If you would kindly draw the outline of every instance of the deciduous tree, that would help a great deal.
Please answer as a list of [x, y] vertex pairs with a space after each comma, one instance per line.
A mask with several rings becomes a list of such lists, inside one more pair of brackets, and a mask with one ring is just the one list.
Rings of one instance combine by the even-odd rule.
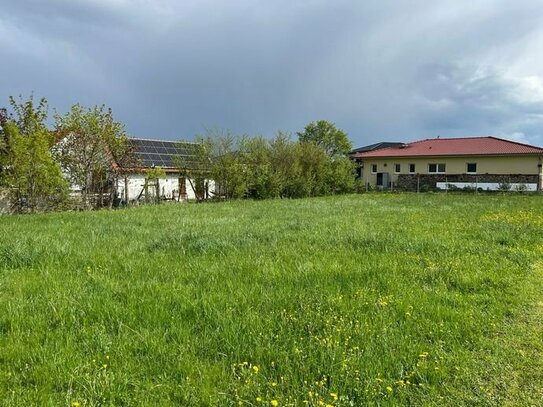
[[179, 142], [178, 148], [187, 154], [179, 154], [174, 157], [174, 162], [180, 172], [183, 181], [188, 180], [198, 202], [203, 201], [205, 197], [205, 188], [210, 176], [211, 170], [211, 162], [212, 140], [209, 138], [198, 137], [196, 143]]
[[0, 152], [1, 184], [7, 189], [13, 210], [19, 212], [56, 209], [66, 200], [68, 193], [68, 182], [64, 179], [60, 167], [54, 160], [51, 153], [54, 137], [44, 124], [47, 117], [47, 101], [42, 98], [36, 107], [32, 97], [27, 102], [17, 102], [14, 98], [10, 98], [10, 103], [14, 113], [14, 117], [9, 117], [4, 109], [1, 115], [0, 122], [2, 129], [3, 145]]
[[300, 141], [314, 144], [324, 149], [327, 154], [331, 156], [346, 155], [352, 150], [352, 144], [347, 135], [343, 130], [337, 128], [334, 123], [323, 120], [309, 123], [302, 132], [297, 133]]
[[103, 194], [109, 195], [110, 206], [113, 201], [119, 174], [119, 163], [126, 160], [126, 157], [130, 152], [123, 124], [113, 119], [112, 109], [106, 109], [104, 105], [88, 108], [75, 104], [65, 116], [55, 115], [56, 130], [61, 140], [58, 144], [57, 155], [63, 169], [69, 176], [72, 182], [80, 188], [83, 206], [91, 206], [89, 199], [89, 194], [97, 194], [98, 199], [93, 202], [94, 206], [101, 206]]

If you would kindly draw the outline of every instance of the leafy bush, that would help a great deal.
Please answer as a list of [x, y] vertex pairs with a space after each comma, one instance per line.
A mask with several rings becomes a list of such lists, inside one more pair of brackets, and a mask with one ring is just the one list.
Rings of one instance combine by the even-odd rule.
[[181, 172], [190, 178], [198, 177], [204, 172], [206, 177], [215, 181], [217, 195], [228, 199], [249, 198], [257, 199], [276, 198], [296, 198], [353, 192], [355, 190], [354, 163], [346, 156], [339, 154], [332, 155], [319, 143], [308, 141], [292, 141], [289, 136], [279, 132], [275, 138], [271, 140], [261, 137], [235, 136], [229, 133], [223, 134], [212, 133], [204, 137], [199, 137], [200, 157], [196, 160], [203, 165], [179, 163]]
[[68, 196], [68, 184], [64, 178], [59, 165], [52, 156], [51, 150], [54, 140], [52, 133], [48, 131], [45, 122], [47, 118], [47, 102], [43, 97], [37, 106], [32, 97], [27, 101], [16, 102], [14, 98], [10, 98], [10, 103], [16, 117], [8, 116], [4, 112], [0, 121], [0, 134], [3, 144], [0, 149], [0, 185], [6, 192], [11, 210], [19, 213], [52, 210], [58, 209], [65, 203]]
[[528, 191], [528, 186], [524, 183], [522, 183], [515, 186], [515, 191], [520, 193], [524, 193], [524, 192]]
[[448, 191], [458, 191], [460, 188], [454, 184], [452, 184], [448, 183], [447, 186]]

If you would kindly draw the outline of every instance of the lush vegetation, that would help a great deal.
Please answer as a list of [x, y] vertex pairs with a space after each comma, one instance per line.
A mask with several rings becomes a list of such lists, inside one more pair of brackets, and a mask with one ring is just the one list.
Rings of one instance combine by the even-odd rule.
[[[114, 120], [111, 110], [104, 107], [85, 108], [76, 103], [65, 116], [56, 114], [54, 130], [49, 129], [47, 125], [48, 113], [48, 101], [43, 97], [37, 104], [32, 97], [25, 101], [10, 97], [10, 109], [0, 108], [0, 198], [6, 195], [11, 212], [20, 213], [78, 208], [83, 209], [99, 208], [105, 206], [111, 207], [116, 193], [116, 181], [123, 172], [123, 167], [135, 167], [135, 162], [131, 156], [123, 124]], [[79, 192], [78, 199], [69, 201], [69, 192]]]
[[[178, 157], [178, 165], [182, 174], [196, 181], [196, 185], [203, 185], [206, 179], [212, 179], [219, 187], [215, 194], [226, 199], [250, 198], [254, 199], [310, 197], [353, 192], [355, 185], [355, 167], [353, 161], [348, 158], [348, 153], [352, 147], [347, 135], [332, 124], [324, 121], [318, 121], [322, 124], [308, 136], [304, 133], [299, 133], [299, 140], [295, 141], [280, 131], [273, 139], [212, 133], [205, 137], [198, 137], [198, 143], [193, 146], [193, 155], [186, 157]], [[306, 129], [313, 129], [317, 124], [311, 123]], [[336, 136], [331, 141], [331, 134]]]
[[12, 97], [11, 101], [15, 115], [10, 117], [5, 109], [0, 109], [0, 194], [5, 187], [7, 196], [13, 210], [18, 212], [27, 211], [31, 212], [47, 210], [58, 207], [65, 201], [68, 195], [68, 183], [63, 177], [60, 167], [54, 160], [51, 153], [51, 149], [54, 144], [54, 137], [48, 130], [44, 123], [47, 117], [47, 104], [44, 98], [36, 106], [32, 100], [18, 104]]
[[[122, 202], [117, 186], [120, 179], [133, 173], [150, 171], [145, 184], [156, 186], [156, 202], [160, 202], [158, 175], [165, 173], [159, 168], [144, 168], [131, 149], [123, 124], [114, 119], [112, 111], [104, 106], [84, 107], [78, 104], [73, 105], [67, 114], [54, 114], [54, 129], [47, 128], [48, 104], [44, 97], [36, 104], [31, 96], [27, 101], [10, 97], [10, 109], [0, 107], [0, 199], [7, 199], [10, 212], [20, 213], [69, 209], [96, 209], [117, 206]], [[186, 155], [174, 157], [180, 176], [188, 177], [198, 201], [207, 197], [205, 183], [212, 179], [217, 188], [214, 195], [223, 199], [252, 198], [256, 199], [306, 197], [353, 192], [355, 187], [354, 163], [347, 157], [352, 145], [346, 133], [332, 123], [322, 120], [308, 124], [295, 141], [280, 131], [272, 141], [263, 137], [235, 136], [229, 133], [210, 132], [206, 137], [199, 136]], [[185, 141], [183, 151], [188, 148]]]
[[543, 292], [543, 215], [540, 196], [500, 196], [366, 194], [298, 200], [236, 201], [223, 203], [149, 206], [118, 211], [44, 214], [0, 218], [0, 405], [130, 406], [149, 405], [339, 406], [382, 405], [539, 405], [543, 396], [542, 296]]

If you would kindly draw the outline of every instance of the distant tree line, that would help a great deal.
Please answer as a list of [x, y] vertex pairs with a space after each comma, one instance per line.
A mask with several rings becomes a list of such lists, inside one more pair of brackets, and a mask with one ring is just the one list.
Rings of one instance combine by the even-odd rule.
[[[118, 180], [139, 165], [130, 148], [123, 124], [114, 120], [111, 110], [102, 106], [87, 108], [76, 103], [65, 115], [54, 113], [51, 130], [48, 126], [49, 113], [47, 100], [43, 98], [36, 102], [31, 96], [28, 100], [9, 98], [10, 109], [0, 108], [0, 199], [9, 202], [9, 210], [18, 213], [70, 209], [91, 209], [115, 206]], [[255, 199], [276, 198], [294, 198], [351, 192], [354, 187], [354, 167], [347, 155], [352, 148], [347, 134], [328, 121], [320, 121], [308, 124], [295, 141], [280, 131], [272, 140], [261, 137], [235, 136], [229, 133], [221, 134], [214, 132], [198, 137], [189, 156], [176, 158], [180, 173], [189, 179], [198, 197], [205, 196], [199, 192], [210, 179], [215, 183], [214, 196], [224, 199], [251, 198]], [[154, 171], [150, 176], [159, 177]]]

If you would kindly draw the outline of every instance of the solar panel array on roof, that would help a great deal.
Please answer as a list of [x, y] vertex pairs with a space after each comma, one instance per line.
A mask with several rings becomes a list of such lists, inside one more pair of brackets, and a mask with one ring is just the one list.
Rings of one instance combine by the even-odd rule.
[[191, 151], [192, 143], [154, 140], [136, 139], [130, 138], [129, 143], [133, 151], [133, 154], [143, 167], [153, 167], [174, 168], [178, 166], [178, 162], [181, 158], [184, 162], [193, 161], [189, 159], [194, 155]]
[[377, 143], [362, 147], [354, 149], [349, 153], [351, 154], [363, 152], [372, 151], [385, 148], [392, 147], [396, 147], [401, 145], [405, 143], [395, 142], [379, 142], [381, 143]]

